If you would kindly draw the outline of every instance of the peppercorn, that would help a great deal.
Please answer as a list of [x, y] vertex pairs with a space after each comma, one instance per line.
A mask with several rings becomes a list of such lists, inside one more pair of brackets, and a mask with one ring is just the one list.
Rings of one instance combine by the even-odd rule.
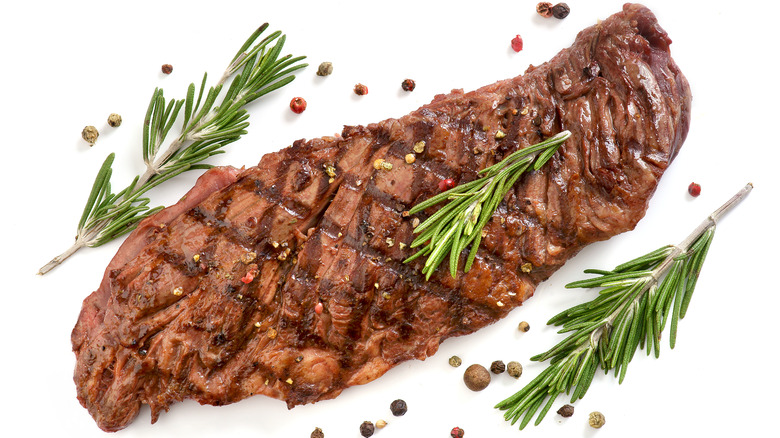
[[362, 436], [367, 438], [373, 435], [375, 430], [375, 427], [373, 423], [369, 421], [364, 421], [360, 426], [360, 432]]
[[605, 418], [603, 414], [597, 411], [594, 411], [589, 414], [588, 422], [590, 426], [597, 429], [602, 427], [605, 423]]
[[700, 196], [701, 191], [701, 187], [698, 183], [692, 182], [688, 187], [688, 192], [691, 196], [696, 197]]
[[316, 427], [312, 433], [311, 432], [310, 438], [324, 438], [324, 434], [321, 428], [317, 427]]
[[455, 367], [459, 367], [462, 363], [462, 361], [460, 357], [457, 356], [453, 356], [449, 358], [449, 362], [450, 366]]
[[506, 366], [503, 361], [499, 360], [497, 360], [491, 363], [490, 370], [495, 374], [499, 374], [503, 373], [506, 369]]
[[570, 13], [570, 9], [567, 4], [562, 2], [563, 3], [559, 3], [552, 7], [552, 16], [558, 19], [563, 19], [567, 17]]
[[507, 364], [507, 371], [509, 375], [515, 378], [519, 378], [522, 374], [523, 369], [521, 364], [515, 361], [512, 361]]
[[319, 76], [328, 76], [332, 73], [333, 69], [332, 63], [330, 62], [322, 62], [319, 66], [317, 72], [315, 73]]
[[455, 187], [455, 183], [453, 179], [449, 178], [448, 178], [441, 180], [438, 184], [438, 186], [439, 190], [443, 192], [451, 189]]
[[404, 91], [410, 92], [414, 90], [416, 86], [415, 80], [409, 79], [408, 78], [403, 81], [402, 82], [401, 86]]
[[521, 36], [520, 35], [516, 35], [511, 41], [511, 45], [512, 49], [516, 52], [520, 52], [523, 48], [523, 41]]
[[407, 164], [411, 164], [415, 162], [416, 160], [416, 159], [415, 155], [410, 153], [405, 155], [405, 161]]
[[464, 381], [467, 387], [473, 391], [480, 391], [486, 388], [489, 384], [491, 380], [489, 372], [482, 365], [474, 364], [467, 368], [464, 374]]
[[407, 405], [405, 401], [401, 399], [397, 399], [392, 402], [390, 406], [391, 413], [395, 416], [403, 416], [407, 411]]
[[527, 332], [530, 330], [530, 326], [528, 322], [524, 321], [523, 321], [519, 323], [518, 328], [519, 330], [523, 332]]
[[354, 89], [354, 93], [360, 96], [366, 95], [368, 92], [368, 87], [364, 85], [359, 83], [355, 85]]
[[115, 128], [120, 126], [122, 122], [122, 118], [121, 115], [115, 113], [111, 113], [108, 118], [107, 121], [108, 125]]
[[307, 107], [307, 103], [303, 98], [299, 97], [295, 97], [291, 100], [290, 105], [290, 109], [296, 114], [301, 114]]
[[90, 125], [83, 128], [82, 133], [82, 138], [89, 143], [90, 146], [93, 146], [97, 139], [99, 135], [98, 129]]
[[455, 427], [451, 430], [450, 434], [452, 438], [463, 438], [465, 433], [463, 429], [459, 427]]
[[574, 412], [574, 408], [573, 406], [569, 404], [564, 404], [557, 412], [558, 414], [565, 418], [571, 417], [572, 416]]
[[388, 423], [384, 420], [380, 419], [381, 420], [377, 420], [375, 424], [376, 428], [384, 428], [387, 424]]
[[162, 73], [167, 75], [172, 73], [173, 69], [172, 65], [170, 64], [163, 64], [161, 68]]
[[545, 18], [547, 18], [551, 17], [553, 13], [552, 9], [553, 7], [552, 3], [548, 2], [539, 2], [536, 7], [536, 12], [540, 15]]

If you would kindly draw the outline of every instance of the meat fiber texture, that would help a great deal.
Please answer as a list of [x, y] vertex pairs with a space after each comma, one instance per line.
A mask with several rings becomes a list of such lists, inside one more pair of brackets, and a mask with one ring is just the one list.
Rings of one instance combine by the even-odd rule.
[[[340, 136], [296, 141], [291, 147], [264, 156], [255, 168], [214, 168], [203, 175], [182, 201], [144, 220], [127, 239], [107, 269], [98, 290], [87, 297], [71, 337], [77, 360], [74, 377], [78, 398], [104, 431], [126, 428], [144, 403], [150, 405], [153, 423], [172, 403], [189, 398], [204, 404], [225, 405], [260, 393], [285, 401], [289, 407], [336, 397], [347, 387], [368, 383], [403, 361], [431, 357], [445, 338], [469, 334], [502, 318], [532, 295], [536, 286], [586, 245], [632, 229], [643, 216], [660, 177], [680, 149], [688, 130], [691, 98], [688, 84], [669, 54], [670, 39], [647, 8], [627, 4], [623, 11], [580, 33], [572, 46], [525, 74], [466, 93], [454, 91], [403, 117], [365, 126], [345, 127]], [[414, 218], [402, 213], [438, 192], [439, 180], [450, 177], [460, 184], [477, 178], [477, 172], [514, 151], [567, 129], [573, 134], [543, 168], [522, 176], [488, 222], [472, 270], [453, 279], [444, 265], [426, 282], [421, 274], [422, 258], [406, 265]], [[411, 165], [403, 159], [420, 140], [426, 144]], [[392, 165], [391, 169], [373, 166], [378, 158]]]

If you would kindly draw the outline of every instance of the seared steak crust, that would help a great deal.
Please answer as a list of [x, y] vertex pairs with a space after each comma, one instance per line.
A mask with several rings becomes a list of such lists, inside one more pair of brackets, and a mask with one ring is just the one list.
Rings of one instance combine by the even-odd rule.
[[[366, 126], [346, 127], [340, 137], [296, 141], [290, 148], [264, 156], [257, 167], [246, 169], [218, 168], [205, 173], [184, 200], [148, 219], [130, 236], [108, 268], [99, 289], [86, 299], [72, 338], [77, 360], [75, 376], [79, 399], [104, 431], [125, 428], [145, 402], [151, 407], [153, 421], [174, 402], [188, 398], [214, 405], [231, 403], [259, 393], [287, 401], [288, 407], [335, 397], [345, 388], [373, 380], [401, 361], [430, 357], [445, 338], [471, 333], [499, 319], [532, 295], [537, 286], [584, 246], [633, 228], [645, 211], [659, 179], [682, 144], [688, 129], [690, 105], [689, 86], [668, 53], [669, 39], [647, 8], [627, 4], [622, 12], [580, 33], [572, 47], [523, 75], [467, 93], [454, 91], [404, 117]], [[437, 192], [442, 177], [464, 182], [513, 151], [568, 129], [573, 134], [544, 168], [521, 178], [489, 222], [471, 272], [453, 279], [443, 267], [427, 283], [419, 273], [423, 260], [404, 265], [412, 238], [412, 219], [402, 213]], [[412, 165], [403, 160], [420, 140], [426, 145]], [[374, 168], [377, 158], [392, 164], [392, 169]]]

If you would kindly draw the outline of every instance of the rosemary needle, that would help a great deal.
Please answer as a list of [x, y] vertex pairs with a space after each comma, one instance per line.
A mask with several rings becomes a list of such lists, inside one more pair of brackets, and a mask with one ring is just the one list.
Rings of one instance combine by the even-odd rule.
[[[207, 74], [204, 75], [196, 96], [195, 84], [189, 84], [186, 99], [166, 101], [161, 88], [154, 89], [147, 111], [143, 128], [142, 154], [146, 169], [142, 175], [136, 176], [128, 186], [116, 194], [112, 192], [110, 183], [114, 153], [109, 155], [99, 170], [78, 225], [75, 242], [68, 250], [53, 259], [39, 270], [38, 275], [45, 274], [83, 247], [97, 247], [131, 231], [144, 218], [159, 210], [163, 207], [149, 208], [149, 199], [141, 196], [154, 187], [186, 171], [212, 167], [201, 162], [214, 155], [224, 152], [222, 148], [240, 138], [246, 131], [249, 115], [244, 107], [249, 103], [293, 81], [295, 76], [291, 74], [307, 65], [298, 62], [306, 57], [280, 56], [286, 38], [279, 30], [257, 41], [268, 26], [266, 22], [249, 37], [233, 58], [218, 83], [206, 90]], [[181, 132], [163, 149], [164, 143], [180, 114], [183, 115]], [[233, 78], [219, 104], [217, 100], [229, 78]]]
[[685, 315], [700, 272], [714, 235], [716, 225], [721, 216], [732, 208], [752, 190], [752, 184], [748, 184], [733, 197], [714, 212], [678, 245], [668, 245], [618, 266], [611, 271], [591, 269], [584, 271], [598, 276], [568, 284], [566, 288], [582, 288], [601, 287], [600, 295], [594, 300], [568, 309], [551, 318], [548, 324], [561, 326], [559, 333], [570, 333], [568, 337], [546, 352], [532, 357], [534, 361], [550, 360], [550, 365], [520, 391], [495, 406], [505, 412], [504, 418], [513, 424], [520, 420], [520, 429], [524, 428], [538, 411], [535, 424], [539, 425], [559, 394], [571, 394], [571, 402], [581, 399], [587, 391], [598, 368], [608, 373], [612, 369], [622, 384], [629, 364], [638, 348], [645, 348], [648, 354], [660, 355], [660, 334], [670, 322], [670, 348], [675, 347], [678, 321]]
[[462, 184], [428, 199], [418, 204], [409, 210], [409, 214], [414, 214], [445, 201], [450, 201], [417, 226], [414, 230], [418, 235], [409, 248], [424, 247], [403, 262], [408, 263], [422, 256], [428, 256], [422, 271], [428, 280], [445, 258], [449, 256], [449, 269], [453, 279], [457, 274], [461, 252], [471, 243], [471, 248], [465, 263], [464, 272], [468, 272], [475, 258], [477, 250], [482, 238], [481, 231], [505, 196], [520, 176], [530, 168], [538, 171], [570, 136], [570, 131], [565, 131], [534, 145], [516, 151], [497, 163], [480, 171], [482, 178]]

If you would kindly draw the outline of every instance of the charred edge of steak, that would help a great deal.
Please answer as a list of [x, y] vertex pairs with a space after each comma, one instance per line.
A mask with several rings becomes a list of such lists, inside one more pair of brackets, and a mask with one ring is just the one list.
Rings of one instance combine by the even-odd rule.
[[[572, 46], [520, 77], [501, 81], [469, 93], [459, 91], [440, 96], [411, 114], [364, 127], [345, 127], [340, 137], [297, 141], [289, 148], [264, 156], [257, 167], [234, 173], [203, 191], [200, 180], [192, 192], [203, 194], [160, 212], [130, 236], [108, 268], [99, 289], [86, 299], [72, 338], [77, 360], [74, 376], [80, 400], [104, 431], [125, 428], [144, 403], [151, 406], [153, 421], [174, 402], [188, 398], [214, 405], [231, 403], [259, 393], [286, 401], [289, 407], [335, 397], [347, 387], [372, 381], [402, 361], [430, 357], [445, 338], [467, 334], [498, 320], [533, 294], [535, 287], [586, 245], [633, 228], [643, 215], [660, 178], [687, 136], [691, 97], [687, 82], [668, 54], [669, 39], [647, 8], [627, 4], [623, 11], [580, 33]], [[437, 192], [441, 178], [469, 181], [482, 169], [517, 149], [569, 129], [573, 135], [545, 167], [520, 179], [488, 224], [472, 270], [454, 279], [442, 268], [427, 283], [419, 274], [422, 260], [403, 265], [412, 237], [412, 219], [401, 213]], [[427, 144], [412, 165], [403, 160], [418, 140]], [[373, 168], [377, 158], [392, 164], [392, 169]]]

